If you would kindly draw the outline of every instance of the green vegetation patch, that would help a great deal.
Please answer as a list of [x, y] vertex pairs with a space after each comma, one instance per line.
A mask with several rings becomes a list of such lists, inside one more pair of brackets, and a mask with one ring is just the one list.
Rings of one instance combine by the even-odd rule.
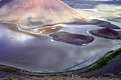
[[100, 69], [101, 68], [109, 63], [109, 61], [116, 57], [117, 55], [121, 54], [121, 48], [120, 48], [117, 50], [108, 52], [107, 54], [95, 63], [88, 67], [82, 70], [78, 71], [76, 71], [77, 74], [84, 73], [96, 70], [96, 69]]

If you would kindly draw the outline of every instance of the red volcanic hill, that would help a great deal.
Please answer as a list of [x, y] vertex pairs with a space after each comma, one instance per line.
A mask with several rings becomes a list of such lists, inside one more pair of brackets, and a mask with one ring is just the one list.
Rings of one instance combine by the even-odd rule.
[[76, 11], [70, 7], [60, 0], [12, 0], [2, 6], [1, 8], [0, 6], [0, 22], [8, 23], [6, 22], [15, 23], [28, 23], [31, 18], [31, 21], [35, 22], [37, 21], [41, 22], [41, 25], [43, 25], [47, 23], [49, 24], [62, 23], [66, 23], [71, 22], [75, 20], [78, 20], [79, 19], [83, 21], [87, 21], [87, 16], [84, 15]]
[[[107, 27], [118, 28], [117, 26], [112, 24], [109, 22], [97, 20], [93, 20], [89, 19], [86, 15], [76, 11], [66, 4], [60, 0], [13, 0], [7, 1], [8, 0], [3, 0], [2, 2], [0, 5], [0, 22], [3, 23], [4, 23], [21, 24], [23, 29], [26, 28], [32, 28], [41, 27], [43, 26], [56, 24], [63, 23], [71, 23], [88, 24], [95, 24], [102, 27]], [[6, 1], [7, 2], [3, 2], [4, 1]]]

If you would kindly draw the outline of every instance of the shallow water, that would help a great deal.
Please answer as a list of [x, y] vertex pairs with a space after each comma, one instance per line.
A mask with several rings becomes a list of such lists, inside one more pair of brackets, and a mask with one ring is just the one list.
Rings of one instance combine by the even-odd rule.
[[[1, 64], [18, 68], [34, 72], [60, 72], [69, 70], [73, 70], [80, 69], [86, 67], [90, 65], [102, 57], [108, 52], [112, 50], [114, 50], [121, 47], [121, 40], [114, 40], [98, 37], [91, 35], [88, 31], [90, 30], [102, 28], [103, 27], [98, 27], [95, 25], [68, 25], [62, 24], [60, 25], [64, 27], [63, 28], [59, 28], [56, 30], [53, 31], [64, 31], [76, 34], [87, 35], [93, 36], [95, 40], [88, 44], [80, 46], [78, 46], [66, 43], [57, 41], [55, 41], [50, 37], [46, 34], [51, 33], [51, 30], [47, 32], [44, 31], [45, 34], [43, 35], [38, 34], [36, 35], [18, 30], [16, 26], [14, 25], [0, 24], [0, 64]], [[80, 3], [73, 4], [72, 6], [78, 8], [76, 7], [87, 9], [87, 10], [84, 10], [83, 13], [88, 15], [92, 18], [93, 18], [99, 19], [104, 20], [106, 19], [100, 17], [105, 17], [107, 16], [109, 17], [113, 15], [117, 16], [111, 12], [95, 12], [99, 9], [95, 9], [89, 10], [88, 9], [92, 8], [96, 8], [97, 2], [96, 4], [88, 3], [85, 4], [80, 2]], [[117, 22], [109, 21], [111, 22], [121, 27], [121, 23]], [[3, 19], [8, 20], [10, 19], [5, 19], [3, 16]], [[53, 17], [49, 15], [51, 19]], [[64, 19], [62, 18], [62, 16], [60, 20]], [[44, 29], [40, 30], [43, 31]], [[109, 7], [113, 8], [110, 6], [109, 6]], [[101, 8], [105, 9], [102, 7], [101, 7]], [[66, 18], [68, 16], [67, 14]], [[104, 11], [106, 10], [101, 10]], [[116, 12], [118, 11], [113, 11]], [[18, 20], [18, 15], [17, 18]]]
[[[12, 30], [9, 26], [5, 24], [1, 24], [0, 27], [0, 33], [1, 31], [0, 38], [0, 64], [2, 64], [18, 68], [30, 71], [37, 72], [61, 72], [67, 70], [73, 70], [82, 68], [87, 66], [95, 62], [96, 61], [109, 51], [121, 47], [119, 43], [119, 46], [115, 40], [114, 40], [97, 37], [93, 36], [95, 40], [92, 42], [86, 45], [82, 46], [78, 46], [66, 43], [56, 41], [52, 40], [52, 38], [48, 36], [42, 35], [44, 36], [40, 35], [38, 36], [25, 33], [21, 31], [17, 31], [16, 29], [17, 28], [13, 26]], [[87, 32], [90, 30], [99, 28], [101, 28], [94, 25], [66, 25], [62, 24], [64, 27], [59, 31], [67, 31], [72, 33], [81, 34], [92, 35]], [[76, 68], [75, 65], [78, 65]]]

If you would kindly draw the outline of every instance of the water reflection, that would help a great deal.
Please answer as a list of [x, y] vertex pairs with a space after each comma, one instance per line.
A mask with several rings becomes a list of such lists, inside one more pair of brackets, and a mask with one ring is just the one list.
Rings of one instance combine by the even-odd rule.
[[[16, 67], [23, 69], [37, 72], [56, 71], [63, 71], [68, 68], [78, 64], [93, 57], [98, 55], [98, 58], [95, 59], [95, 62], [97, 60], [107, 52], [111, 50], [109, 49], [112, 49], [114, 45], [113, 40], [96, 37], [94, 35], [95, 40], [89, 44], [84, 46], [77, 46], [70, 44], [56, 41], [52, 41], [52, 38], [47, 36], [36, 35], [30, 34], [23, 32], [19, 31], [15, 26], [10, 27], [10, 24], [9, 26], [5, 24], [1, 24], [0, 27], [0, 64], [3, 64], [11, 66]], [[86, 25], [86, 29], [85, 26], [75, 25], [72, 25], [70, 28], [69, 25], [64, 25], [66, 26], [62, 29], [60, 30], [65, 31], [66, 31], [78, 34], [88, 34], [87, 31], [94, 28], [94, 29], [97, 28], [96, 26], [92, 25]], [[91, 64], [94, 62], [94, 60], [90, 60], [88, 63]], [[79, 68], [84, 67], [88, 65], [86, 62], [86, 64]], [[66, 27], [67, 26], [69, 27]], [[71, 29], [72, 28], [74, 29]]]

